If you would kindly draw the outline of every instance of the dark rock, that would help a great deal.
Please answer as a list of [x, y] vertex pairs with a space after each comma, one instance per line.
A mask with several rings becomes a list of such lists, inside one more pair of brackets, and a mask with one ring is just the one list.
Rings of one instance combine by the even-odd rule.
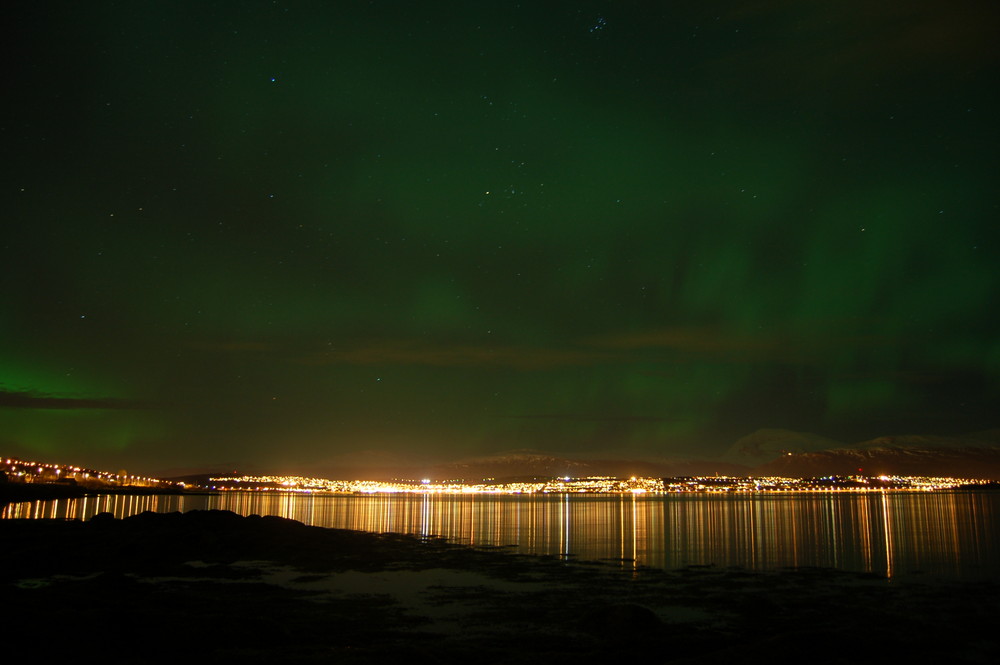
[[624, 603], [603, 606], [586, 615], [581, 623], [583, 628], [594, 635], [610, 639], [619, 639], [654, 638], [660, 633], [664, 626], [663, 622], [651, 609], [637, 604]]

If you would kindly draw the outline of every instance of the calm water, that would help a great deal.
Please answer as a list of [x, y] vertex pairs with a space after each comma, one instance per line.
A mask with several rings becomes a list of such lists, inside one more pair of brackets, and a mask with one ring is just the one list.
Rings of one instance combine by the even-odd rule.
[[454, 542], [477, 545], [516, 545], [519, 552], [566, 555], [586, 560], [610, 559], [627, 568], [638, 565], [671, 569], [691, 565], [738, 566], [759, 571], [787, 566], [823, 566], [900, 577], [919, 573], [956, 579], [1000, 579], [1000, 493], [953, 493], [789, 494], [761, 495], [539, 495], [525, 496], [380, 494], [376, 495], [315, 496], [291, 494], [228, 493], [214, 496], [114, 496], [14, 504], [3, 509], [2, 518], [86, 518], [103, 511], [122, 517], [148, 510], [163, 512], [218, 508], [246, 514], [277, 515], [324, 527], [443, 536]]

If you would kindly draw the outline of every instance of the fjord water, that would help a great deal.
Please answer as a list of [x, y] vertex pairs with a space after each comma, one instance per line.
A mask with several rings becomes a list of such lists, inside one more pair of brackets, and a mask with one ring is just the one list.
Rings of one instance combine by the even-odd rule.
[[277, 515], [317, 526], [444, 537], [456, 543], [480, 546], [517, 546], [515, 551], [613, 562], [626, 569], [641, 566], [671, 569], [694, 565], [769, 570], [792, 566], [832, 567], [893, 577], [925, 576], [967, 580], [1000, 579], [1000, 492], [738, 494], [609, 495], [605, 494], [491, 495], [394, 494], [330, 495], [231, 492], [217, 495], [159, 496], [116, 495], [12, 504], [3, 509], [2, 518], [55, 518], [86, 519], [101, 511], [124, 517], [148, 510], [162, 512], [223, 508], [241, 514]]

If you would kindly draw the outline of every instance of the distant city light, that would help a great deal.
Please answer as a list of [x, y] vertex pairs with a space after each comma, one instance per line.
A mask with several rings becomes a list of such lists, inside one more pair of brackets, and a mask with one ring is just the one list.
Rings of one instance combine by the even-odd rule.
[[602, 476], [518, 479], [486, 478], [473, 481], [457, 478], [441, 481], [431, 479], [382, 481], [358, 479], [331, 479], [288, 475], [232, 476], [210, 477], [205, 485], [175, 482], [131, 475], [125, 472], [113, 473], [71, 466], [23, 461], [12, 458], [0, 459], [0, 469], [11, 482], [77, 485], [98, 493], [103, 488], [145, 487], [169, 491], [192, 490], [352, 494], [395, 493], [490, 494], [537, 494], [576, 493], [659, 494], [690, 492], [716, 493], [815, 492], [877, 492], [896, 491], [923, 492], [984, 485], [992, 481], [944, 477], [927, 477], [883, 475], [871, 477], [860, 475], [805, 478], [730, 476], [701, 476], [665, 478], [632, 476], [625, 478]]

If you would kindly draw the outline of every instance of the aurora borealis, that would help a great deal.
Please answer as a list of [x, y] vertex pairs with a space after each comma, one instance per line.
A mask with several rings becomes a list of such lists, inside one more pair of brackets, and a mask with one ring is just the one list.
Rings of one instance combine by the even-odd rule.
[[4, 146], [3, 233], [0, 237], [0, 451], [88, 464], [146, 468], [220, 463], [306, 465], [371, 451], [421, 458], [457, 457], [528, 448], [562, 454], [713, 457], [757, 427], [789, 428], [849, 441], [889, 434], [958, 433], [996, 427], [1000, 372], [997, 164], [996, 9], [988, 2], [762, 2], [646, 3], [161, 2], [17, 3], [5, 23], [14, 54], [7, 71]]

